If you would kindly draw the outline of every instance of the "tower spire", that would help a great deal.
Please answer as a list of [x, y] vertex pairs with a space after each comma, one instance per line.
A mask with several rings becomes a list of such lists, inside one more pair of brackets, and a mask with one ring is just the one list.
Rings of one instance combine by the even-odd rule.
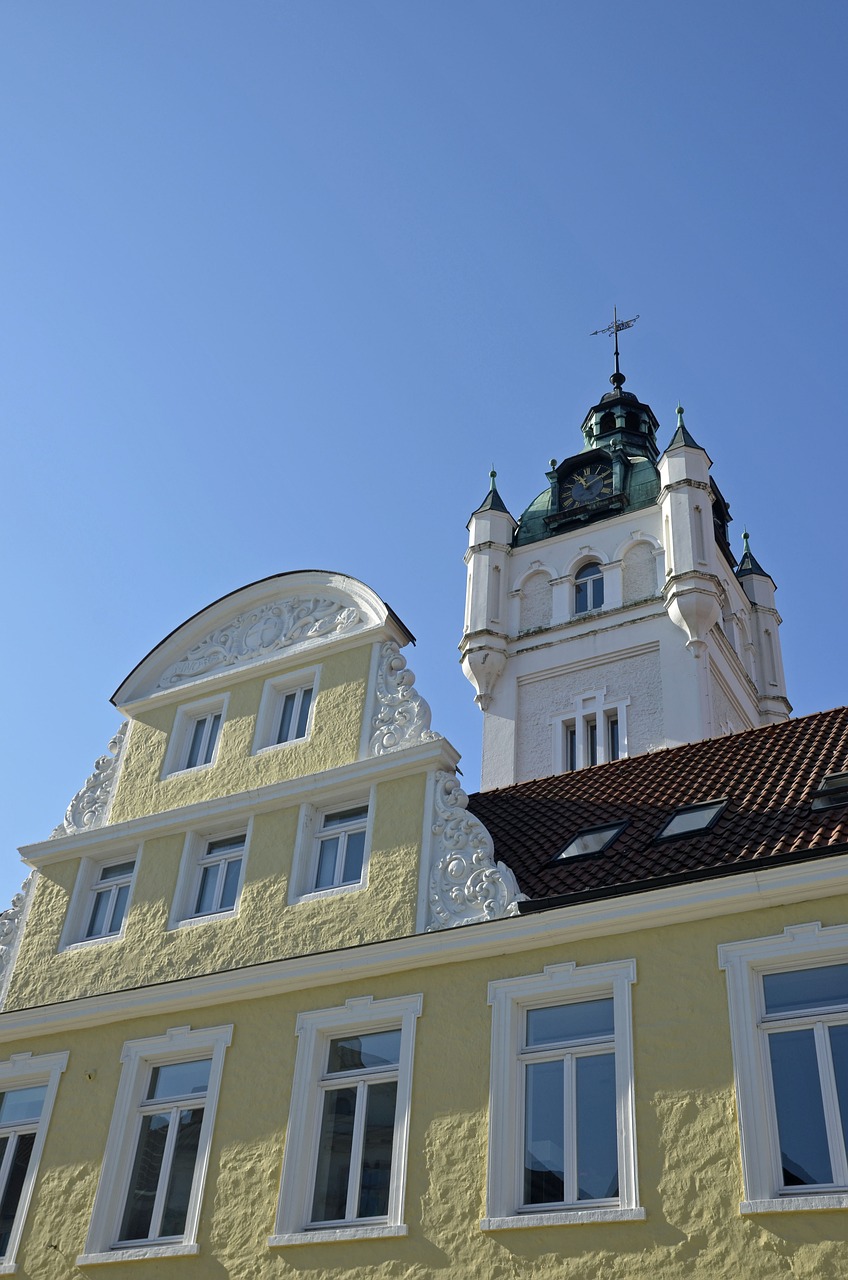
[[615, 370], [609, 379], [616, 391], [619, 393], [626, 379], [620, 370], [620, 364], [618, 338], [618, 332], [630, 328], [640, 318], [638, 314], [629, 320], [618, 322], [617, 317], [617, 308], [614, 306], [614, 318], [612, 324], [591, 333], [590, 336], [607, 335], [613, 335], [615, 341], [614, 350]]

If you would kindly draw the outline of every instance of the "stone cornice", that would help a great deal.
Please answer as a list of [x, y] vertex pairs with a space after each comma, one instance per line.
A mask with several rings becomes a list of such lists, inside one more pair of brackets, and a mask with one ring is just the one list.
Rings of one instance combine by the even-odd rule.
[[188, 826], [223, 816], [251, 815], [305, 800], [318, 800], [340, 789], [391, 780], [395, 778], [436, 769], [455, 769], [460, 755], [446, 738], [439, 737], [380, 757], [370, 757], [314, 775], [309, 775], [140, 817], [79, 834], [22, 846], [19, 851], [25, 863], [38, 868], [97, 850], [101, 854], [111, 845], [124, 846], [147, 838], [185, 830]]
[[[797, 904], [848, 893], [848, 855], [841, 855], [564, 907], [525, 916], [519, 916], [346, 949], [269, 962], [240, 969], [0, 1014], [0, 1044], [29, 1035], [43, 1035], [118, 1022], [141, 1016], [170, 1014], [249, 999], [263, 998], [311, 988], [381, 978], [389, 974], [571, 944], [586, 938], [610, 936], [772, 907]], [[798, 923], [806, 923], [809, 912], [798, 906]]]

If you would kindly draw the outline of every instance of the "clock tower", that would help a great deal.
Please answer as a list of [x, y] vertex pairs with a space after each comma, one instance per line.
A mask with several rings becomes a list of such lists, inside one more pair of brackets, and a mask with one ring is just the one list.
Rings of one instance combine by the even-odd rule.
[[729, 538], [730, 510], [711, 474], [711, 459], [690, 433], [678, 406], [676, 431], [661, 456], [658, 447], [659, 424], [651, 408], [625, 389], [617, 358], [611, 389], [582, 420], [583, 449], [548, 467], [547, 486], [515, 521], [502, 501], [492, 472], [489, 494], [470, 518], [465, 624], [460, 648], [463, 670], [474, 687], [483, 718], [483, 790], [787, 719], [790, 711], [783, 674], [773, 582], [745, 545], [741, 562], [735, 561]]

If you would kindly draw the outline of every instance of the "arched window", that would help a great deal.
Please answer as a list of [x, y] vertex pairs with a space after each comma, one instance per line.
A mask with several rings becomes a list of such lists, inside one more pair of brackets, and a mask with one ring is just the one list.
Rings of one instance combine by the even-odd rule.
[[602, 569], [598, 563], [591, 563], [582, 567], [575, 575], [575, 614], [579, 614], [603, 607], [604, 589]]

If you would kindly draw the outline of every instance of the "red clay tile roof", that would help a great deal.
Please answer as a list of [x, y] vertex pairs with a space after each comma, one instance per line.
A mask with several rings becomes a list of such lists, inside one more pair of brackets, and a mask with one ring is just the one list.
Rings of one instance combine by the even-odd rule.
[[[513, 869], [521, 889], [531, 899], [605, 896], [746, 870], [769, 863], [848, 850], [848, 805], [814, 811], [810, 803], [825, 775], [848, 770], [848, 708], [839, 708], [778, 724], [473, 795], [468, 809], [484, 823], [494, 839], [496, 857]], [[657, 842], [656, 837], [677, 808], [724, 797], [730, 801], [711, 829]], [[628, 825], [603, 853], [552, 861], [579, 832], [621, 820]]]

